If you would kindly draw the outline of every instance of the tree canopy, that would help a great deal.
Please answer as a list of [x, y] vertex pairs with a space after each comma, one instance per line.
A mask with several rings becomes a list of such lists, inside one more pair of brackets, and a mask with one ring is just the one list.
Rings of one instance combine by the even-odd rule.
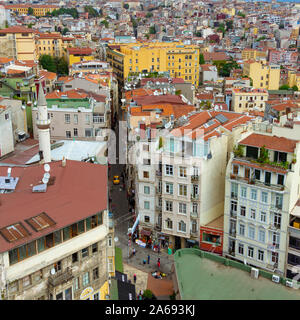
[[98, 17], [99, 15], [98, 11], [91, 6], [85, 6], [84, 8], [85, 12], [88, 12], [89, 16], [89, 17], [93, 18], [91, 17]]
[[54, 72], [60, 75], [68, 75], [69, 72], [68, 65], [67, 61], [63, 58], [53, 57], [49, 55], [41, 55], [39, 59], [40, 65], [45, 69], [51, 72]]
[[29, 7], [28, 9], [28, 13], [29, 15], [33, 15], [34, 13], [34, 11], [32, 7]]
[[57, 10], [56, 9], [51, 12], [51, 15], [56, 17], [63, 14], [68, 14], [72, 16], [74, 18], [78, 18], [79, 16], [79, 14], [76, 8], [61, 8]]

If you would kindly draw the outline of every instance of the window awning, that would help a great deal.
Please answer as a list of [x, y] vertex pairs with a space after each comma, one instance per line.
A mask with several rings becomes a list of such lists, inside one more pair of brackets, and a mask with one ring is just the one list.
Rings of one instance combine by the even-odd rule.
[[152, 235], [151, 234], [151, 231], [143, 229], [141, 231], [141, 235], [148, 236]]

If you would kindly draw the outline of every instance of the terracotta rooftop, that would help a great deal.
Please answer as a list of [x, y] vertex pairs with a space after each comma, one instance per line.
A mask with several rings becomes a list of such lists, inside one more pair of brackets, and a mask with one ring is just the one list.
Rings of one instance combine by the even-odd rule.
[[[28, 167], [13, 167], [11, 177], [19, 177], [19, 181], [14, 192], [6, 194], [1, 194], [0, 217], [0, 228], [12, 225], [18, 222], [22, 223], [30, 233], [30, 235], [22, 239], [9, 243], [0, 235], [0, 252], [4, 252], [29, 242], [40, 237], [74, 223], [107, 208], [107, 170], [106, 166], [76, 161], [67, 160], [66, 168], [61, 166], [61, 161], [50, 163], [51, 170], [50, 175], [56, 178], [54, 184], [48, 187], [46, 192], [38, 193], [32, 193], [32, 187], [40, 183], [44, 173], [43, 166], [39, 165]], [[56, 224], [41, 231], [35, 232], [24, 220], [35, 216], [43, 212], [45, 212]], [[0, 176], [6, 176], [8, 167], [0, 167]]]
[[14, 26], [12, 27], [11, 27], [3, 29], [0, 30], [0, 34], [15, 33], [32, 33], [36, 32], [32, 29], [27, 28], [22, 26]]
[[90, 48], [67, 48], [68, 53], [72, 55], [77, 54], [87, 55], [91, 55], [93, 52], [94, 51]]
[[251, 135], [239, 142], [239, 144], [261, 148], [261, 147], [265, 146], [266, 149], [284, 152], [294, 153], [296, 146], [297, 141], [289, 139], [282, 137], [264, 135], [262, 134], [252, 133]]
[[13, 61], [13, 58], [1, 57], [0, 58], [0, 64], [3, 64]]
[[78, 90], [73, 89], [68, 91], [63, 92], [59, 91], [53, 91], [53, 92], [46, 95], [46, 99], [64, 99], [64, 95], [65, 96], [69, 99], [83, 99], [87, 98], [88, 95], [85, 93], [83, 93]]

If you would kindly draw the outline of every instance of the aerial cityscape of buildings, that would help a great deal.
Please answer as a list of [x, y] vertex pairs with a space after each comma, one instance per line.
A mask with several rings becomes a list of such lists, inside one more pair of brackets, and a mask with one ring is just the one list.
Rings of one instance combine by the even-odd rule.
[[207, 299], [248, 300], [299, 300], [300, 246], [300, 5], [297, 1], [191, 0], [14, 0], [0, 2], [0, 300], [203, 300]]

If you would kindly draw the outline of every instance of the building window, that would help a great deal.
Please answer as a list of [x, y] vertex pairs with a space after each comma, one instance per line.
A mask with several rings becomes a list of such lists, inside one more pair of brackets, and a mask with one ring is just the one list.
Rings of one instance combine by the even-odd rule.
[[244, 206], [240, 206], [240, 215], [244, 217], [245, 217], [246, 213], [246, 207]]
[[143, 165], [151, 165], [151, 160], [149, 159], [143, 159]]
[[250, 218], [255, 220], [256, 214], [256, 210], [255, 209], [251, 209], [250, 212]]
[[260, 229], [259, 232], [259, 236], [258, 234], [259, 238], [258, 236], [260, 242], [265, 243], [265, 230], [264, 229]]
[[171, 212], [173, 211], [173, 202], [171, 201], [165, 201], [165, 210]]
[[147, 171], [143, 171], [143, 178], [149, 178], [149, 172]]
[[179, 184], [179, 196], [187, 196], [187, 185]]
[[78, 277], [74, 279], [73, 285], [74, 291], [75, 291], [79, 290], [80, 286], [79, 288], [79, 277]]
[[179, 203], [179, 213], [184, 214], [186, 214], [187, 208], [186, 210], [187, 206], [186, 203]]
[[148, 186], [144, 186], [144, 194], [150, 194], [150, 187]]
[[72, 263], [74, 263], [78, 261], [78, 252], [76, 252], [72, 254]]
[[30, 284], [31, 286], [31, 276], [30, 275], [23, 278], [23, 288], [28, 287]]
[[93, 270], [93, 280], [97, 280], [99, 277], [99, 268], [98, 267], [94, 269]]
[[98, 243], [94, 243], [92, 246], [92, 253], [94, 253], [98, 252]]
[[19, 290], [18, 287], [18, 280], [15, 281], [10, 284], [9, 291], [11, 293], [15, 293]]
[[245, 187], [241, 187], [241, 197], [246, 198], [247, 198], [247, 188]]
[[244, 255], [244, 245], [240, 243], [239, 244], [238, 248], [238, 252], [240, 255]]
[[66, 138], [71, 138], [71, 131], [66, 131]]
[[180, 221], [178, 224], [178, 231], [185, 232], [186, 232], [186, 223], [183, 222], [185, 221]]
[[244, 224], [240, 224], [239, 227], [239, 234], [243, 236], [245, 235], [245, 225]]
[[261, 197], [263, 203], [267, 203], [268, 201], [268, 193], [266, 192], [262, 192]]
[[74, 128], [74, 137], [78, 137], [78, 129], [76, 128]]
[[254, 248], [252, 247], [248, 247], [248, 257], [253, 258], [254, 254]]
[[110, 235], [108, 238], [108, 247], [112, 247], [112, 238]]
[[173, 176], [173, 165], [166, 165], [165, 168], [165, 174], [168, 175]]
[[74, 124], [78, 124], [78, 115], [76, 114], [74, 114]]
[[87, 286], [88, 285], [90, 281], [89, 280], [89, 272], [87, 272], [83, 274], [82, 282], [83, 286]]
[[257, 190], [255, 189], [251, 189], [251, 199], [253, 200], [257, 200]]
[[89, 255], [88, 248], [89, 247], [82, 249], [82, 258], [84, 258], [88, 256]]
[[150, 202], [148, 201], [144, 201], [144, 209], [149, 210], [150, 210]]
[[70, 114], [65, 114], [65, 123], [68, 124], [70, 123]]
[[237, 165], [233, 165], [233, 174], [237, 175], [239, 170], [239, 166]]
[[93, 129], [85, 129], [85, 137], [92, 137], [92, 135]]
[[179, 167], [179, 176], [182, 177], [186, 177], [187, 176], [186, 171], [186, 167]]
[[260, 250], [258, 250], [258, 260], [263, 261], [264, 261], [264, 251]]
[[196, 213], [197, 215], [198, 209], [198, 204], [197, 203], [193, 203], [192, 208], [193, 213]]
[[261, 212], [260, 215], [260, 221], [262, 222], [266, 222], [266, 213], [265, 212]]
[[165, 186], [165, 191], [167, 194], [171, 194], [172, 196], [173, 192], [173, 183], [166, 183]]
[[255, 239], [255, 228], [251, 226], [249, 226], [248, 231], [248, 237], [253, 240]]
[[284, 175], [278, 174], [277, 179], [277, 184], [280, 185], [284, 185]]
[[144, 216], [144, 222], [146, 223], [150, 223], [150, 217], [148, 216]]
[[63, 300], [63, 293], [62, 292], [56, 295], [56, 300]]

